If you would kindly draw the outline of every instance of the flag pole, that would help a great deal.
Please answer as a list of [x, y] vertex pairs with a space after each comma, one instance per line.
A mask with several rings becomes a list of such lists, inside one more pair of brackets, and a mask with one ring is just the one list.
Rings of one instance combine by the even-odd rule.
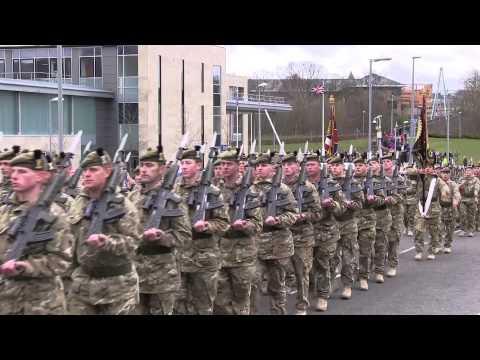
[[324, 90], [322, 94], [322, 149], [326, 148], [325, 147], [325, 135], [324, 128], [325, 110], [325, 80], [323, 80], [323, 86]]

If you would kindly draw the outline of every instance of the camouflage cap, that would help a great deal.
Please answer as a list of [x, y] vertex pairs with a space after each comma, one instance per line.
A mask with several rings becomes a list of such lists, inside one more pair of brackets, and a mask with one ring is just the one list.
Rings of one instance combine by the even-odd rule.
[[[229, 148], [219, 154], [218, 156], [218, 160], [220, 161], [224, 160], [225, 161], [239, 161], [239, 153], [240, 149], [234, 148]], [[245, 159], [246, 161], [246, 156]]]
[[272, 153], [266, 152], [268, 153], [263, 153], [259, 154], [256, 160], [255, 159], [255, 164], [259, 164], [263, 163], [272, 164], [272, 157], [273, 159]]
[[416, 168], [412, 166], [413, 167], [408, 167], [406, 170], [406, 174], [409, 176], [413, 176], [417, 175], [418, 171], [417, 172], [417, 168]]
[[290, 153], [285, 156], [283, 160], [283, 163], [292, 162], [297, 162], [297, 158], [298, 152], [296, 151], [292, 152], [294, 153]]
[[393, 160], [394, 158], [394, 154], [393, 152], [389, 152], [385, 154], [384, 154], [381, 159], [384, 160]]
[[80, 166], [83, 169], [94, 166], [100, 166], [107, 165], [112, 163], [112, 161], [110, 157], [107, 152], [102, 149], [104, 148], [99, 148], [94, 151], [93, 151], [86, 155]]
[[343, 163], [342, 157], [340, 155], [336, 155], [334, 156], [329, 159], [328, 159], [327, 163], [330, 164], [334, 164]]
[[23, 152], [14, 157], [10, 162], [10, 166], [23, 167], [33, 170], [39, 170], [48, 171], [52, 169], [43, 151], [38, 149], [36, 150], [27, 152]]
[[369, 163], [373, 161], [379, 162], [379, 158], [378, 154], [372, 154], [370, 159], [367, 162]]
[[451, 172], [450, 169], [451, 168], [445, 167], [444, 166], [441, 170], [441, 173], [449, 173]]
[[316, 161], [320, 162], [320, 154], [321, 154], [320, 150], [318, 150], [315, 152], [305, 154], [306, 160], [307, 161]]
[[166, 164], [166, 160], [165, 157], [163, 153], [163, 148], [160, 144], [156, 149], [149, 148], [144, 152], [146, 153], [142, 154], [139, 160], [141, 161], [145, 161], [156, 162], [162, 164]]
[[353, 160], [354, 165], [355, 164], [359, 163], [363, 164], [366, 164], [365, 159], [361, 156], [358, 157]]
[[181, 160], [188, 159], [196, 160], [199, 161], [202, 159], [200, 151], [201, 147], [202, 146], [196, 145], [194, 149], [186, 149], [182, 154]]
[[17, 156], [17, 155], [20, 151], [20, 146], [16, 145], [14, 145], [11, 150], [5, 149], [5, 151], [1, 152], [0, 153], [0, 161], [6, 161], [11, 160], [15, 157]]

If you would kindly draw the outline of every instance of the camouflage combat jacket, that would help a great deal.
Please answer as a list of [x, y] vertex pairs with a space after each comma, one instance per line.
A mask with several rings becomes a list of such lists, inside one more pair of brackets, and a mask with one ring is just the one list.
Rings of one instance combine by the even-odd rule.
[[417, 203], [416, 192], [417, 194], [417, 177], [416, 175], [414, 176], [408, 176], [406, 180], [407, 190], [406, 189], [405, 204], [408, 205], [416, 205]]
[[[390, 209], [390, 205], [386, 203], [385, 199], [386, 197], [386, 188], [381, 188], [382, 179], [378, 176], [374, 175], [373, 178], [374, 194], [378, 197], [377, 201], [374, 206], [376, 214], [376, 229], [384, 229], [391, 225], [392, 219]], [[389, 178], [385, 176], [385, 186], [389, 186]], [[393, 200], [394, 204], [396, 201], [394, 198]]]
[[[171, 241], [173, 247], [166, 247], [152, 241], [141, 240], [138, 247], [135, 259], [136, 268], [139, 276], [140, 286], [140, 293], [164, 293], [178, 290], [180, 283], [180, 270], [176, 260], [177, 256], [177, 252], [181, 249], [184, 243], [189, 241], [192, 235], [190, 223], [188, 217], [188, 208], [186, 204], [180, 196], [178, 196], [178, 202], [170, 200], [167, 203], [167, 209], [180, 209], [184, 216], [167, 217], [165, 216], [161, 219], [160, 228]], [[149, 203], [153, 202], [161, 185], [159, 185], [148, 191], [142, 189], [133, 191], [128, 195], [128, 199], [132, 201], [139, 213], [141, 228], [143, 229], [150, 216]]]
[[[227, 207], [224, 203], [224, 206], [206, 211], [206, 220], [209, 224], [209, 228], [206, 232], [198, 233], [192, 228], [192, 237], [185, 241], [182, 249], [179, 254], [181, 272], [199, 272], [206, 271], [210, 272], [219, 270], [221, 266], [220, 239], [228, 230], [230, 226], [230, 222]], [[199, 188], [199, 178], [191, 185], [187, 184], [181, 177], [175, 186], [174, 192], [181, 196], [188, 206], [188, 218], [190, 222], [195, 212], [195, 208], [194, 197]], [[213, 202], [217, 201], [224, 202], [223, 197], [219, 189], [215, 186], [211, 185], [211, 192], [208, 196], [208, 201]]]
[[0, 206], [6, 204], [8, 199], [12, 194], [11, 184], [10, 179], [8, 179], [4, 178], [0, 184]]
[[462, 197], [462, 202], [467, 203], [473, 203], [478, 201], [479, 189], [479, 187], [475, 179], [475, 177], [471, 177], [469, 178], [465, 177], [461, 182], [459, 188], [460, 193]]
[[[322, 218], [323, 210], [320, 204], [320, 200], [316, 186], [307, 180], [305, 183], [305, 190], [303, 195], [304, 199], [304, 203], [302, 207], [302, 214], [306, 214], [306, 220], [294, 223], [290, 228], [292, 232], [295, 247], [313, 247], [315, 244], [315, 235], [313, 223], [320, 220]], [[286, 184], [291, 190], [295, 198], [299, 184], [298, 183], [298, 176], [294, 177], [290, 182], [286, 182]], [[298, 200], [296, 197], [297, 205], [298, 207]]]
[[103, 232], [108, 238], [104, 247], [96, 248], [86, 243], [88, 230], [91, 222], [86, 213], [87, 208], [95, 202], [83, 190], [74, 201], [68, 214], [73, 233], [76, 239], [76, 244], [74, 254], [74, 269], [72, 275], [72, 284], [70, 294], [80, 298], [85, 302], [94, 305], [107, 304], [130, 299], [134, 296], [138, 297], [138, 277], [134, 263], [136, 252], [142, 234], [138, 212], [132, 202], [117, 192], [114, 200], [111, 204], [109, 210], [115, 208], [123, 209], [125, 213], [119, 220], [104, 225]]
[[439, 177], [437, 181], [438, 181], [440, 194], [440, 199], [439, 199], [441, 207], [452, 207], [454, 200], [458, 205], [461, 201], [461, 197], [458, 184], [451, 180], [445, 181]]
[[[257, 193], [250, 186], [250, 196], [247, 197], [245, 213], [245, 219], [252, 223], [255, 227], [242, 231], [240, 231], [230, 228], [220, 240], [220, 246], [222, 257], [222, 267], [252, 266], [256, 264], [257, 254], [256, 237], [261, 233], [262, 229], [263, 221], [261, 209], [261, 194]], [[223, 182], [220, 187], [224, 200], [228, 207], [230, 219], [233, 221], [235, 210], [234, 206], [235, 202], [235, 197], [241, 189], [241, 178], [233, 186]]]
[[[30, 272], [24, 272], [17, 276], [9, 278], [0, 276], [0, 308], [2, 313], [21, 313], [25, 302], [29, 298], [47, 308], [45, 313], [48, 313], [49, 307], [60, 307], [65, 304], [62, 282], [60, 278], [64, 275], [71, 264], [74, 240], [70, 227], [66, 220], [66, 214], [59, 206], [53, 203], [50, 208], [50, 213], [54, 216], [53, 221], [50, 225], [46, 224], [35, 230], [41, 231], [46, 230], [52, 230], [54, 234], [54, 239], [46, 242], [28, 245], [19, 261], [28, 261], [34, 270]], [[27, 204], [19, 202], [14, 193], [10, 198], [8, 203], [0, 207], [0, 264], [4, 264], [7, 250], [12, 246], [14, 240], [6, 234], [13, 221], [27, 209]]]
[[277, 207], [277, 216], [280, 222], [277, 225], [271, 226], [264, 223], [267, 217], [267, 197], [272, 185], [271, 179], [257, 179], [254, 183], [253, 187], [254, 191], [262, 194], [262, 208], [261, 208], [263, 223], [263, 231], [258, 238], [258, 258], [264, 260], [288, 258], [294, 254], [293, 234], [289, 228], [296, 222], [296, 215], [297, 211], [295, 198], [288, 186], [283, 183], [279, 186], [278, 197], [280, 199], [287, 200], [285, 206], [281, 207]]
[[[363, 208], [363, 205], [365, 200], [363, 192], [361, 187], [359, 183], [353, 177], [351, 183], [352, 187], [351, 198], [353, 208], [348, 208], [344, 205], [345, 210], [344, 210], [343, 214], [337, 217], [339, 224], [341, 234], [346, 233], [356, 232], [358, 230], [357, 223], [359, 211]], [[334, 178], [342, 188], [343, 193], [345, 196], [345, 177]]]
[[[426, 200], [428, 196], [429, 189], [433, 176], [425, 175], [419, 175], [419, 178], [417, 186], [417, 203], [420, 202], [422, 206], [425, 206], [424, 199]], [[437, 182], [434, 189], [430, 207], [426, 215], [426, 218], [430, 218], [439, 216], [441, 211], [439, 199], [440, 199], [439, 192], [438, 179], [437, 177]], [[424, 180], [422, 182], [422, 176]], [[419, 211], [417, 206], [417, 212]]]
[[[397, 189], [396, 194], [390, 194], [388, 191], [387, 194], [393, 197], [394, 203], [390, 207], [390, 211], [393, 218], [401, 217], [404, 213], [404, 205], [407, 192], [406, 183], [406, 179], [402, 175], [398, 175], [398, 179], [397, 183], [399, 188]], [[393, 182], [393, 179], [389, 180]]]
[[[370, 229], [375, 228], [376, 220], [376, 213], [374, 207], [378, 205], [378, 203], [382, 198], [377, 195], [378, 189], [376, 193], [375, 189], [373, 193], [377, 196], [375, 200], [371, 203], [367, 201], [367, 190], [365, 187], [366, 177], [355, 177], [355, 180], [361, 184], [364, 194], [364, 201], [362, 209], [359, 209], [357, 214], [358, 218], [358, 223], [357, 225], [359, 230], [366, 229]], [[372, 183], [373, 185], [375, 180], [372, 177]]]

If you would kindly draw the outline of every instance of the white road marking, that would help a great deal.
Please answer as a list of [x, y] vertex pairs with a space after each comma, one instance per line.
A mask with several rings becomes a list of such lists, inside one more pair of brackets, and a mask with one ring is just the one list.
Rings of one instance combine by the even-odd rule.
[[400, 252], [399, 254], [403, 254], [415, 249], [415, 247], [411, 247], [407, 249]]

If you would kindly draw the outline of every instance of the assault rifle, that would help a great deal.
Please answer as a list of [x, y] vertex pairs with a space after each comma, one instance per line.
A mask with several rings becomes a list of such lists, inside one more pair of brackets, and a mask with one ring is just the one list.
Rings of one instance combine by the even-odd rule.
[[352, 193], [352, 181], [353, 171], [351, 166], [347, 163], [347, 167], [344, 184], [343, 189], [345, 196], [345, 197], [347, 201], [351, 201], [352, 197], [351, 195]]
[[194, 194], [193, 202], [195, 206], [195, 211], [192, 217], [192, 226], [199, 221], [206, 221], [206, 214], [207, 210], [210, 210], [223, 207], [224, 206], [223, 202], [219, 201], [218, 199], [214, 201], [209, 201], [209, 196], [212, 192], [211, 183], [213, 175], [213, 163], [215, 159], [217, 154], [217, 150], [215, 146], [217, 135], [215, 131], [212, 141], [208, 157], [208, 161], [206, 166], [202, 172], [199, 188]]
[[[24, 251], [27, 246], [31, 244], [50, 241], [54, 239], [54, 232], [49, 228], [56, 218], [50, 213], [50, 207], [62, 189], [68, 177], [67, 167], [69, 166], [75, 150], [80, 143], [81, 139], [82, 131], [79, 131], [76, 135], [65, 155], [62, 159], [59, 167], [60, 171], [55, 175], [49, 185], [44, 189], [35, 205], [25, 211], [18, 217], [14, 221], [8, 229], [7, 234], [14, 239], [13, 245], [8, 250], [6, 256], [6, 261], [13, 260], [17, 260], [24, 256]], [[39, 150], [35, 150], [34, 155], [36, 159], [41, 159], [45, 155]]]
[[[120, 185], [121, 179], [122, 157], [128, 136], [127, 132], [123, 137], [113, 159], [113, 167], [112, 172], [102, 193], [99, 199], [90, 202], [85, 212], [85, 217], [91, 220], [87, 235], [87, 239], [90, 235], [103, 233], [104, 228], [104, 224], [116, 222], [125, 215], [125, 210], [124, 206], [111, 208], [111, 204], [115, 204], [117, 187]], [[98, 154], [101, 156], [104, 154]]]
[[331, 197], [330, 196], [330, 195], [328, 187], [328, 171], [327, 164], [323, 162], [323, 166], [321, 170], [319, 187], [318, 190], [320, 194], [321, 201], [323, 201]]
[[[75, 197], [77, 193], [77, 186], [83, 171], [83, 170], [80, 165], [75, 171], [73, 175], [69, 180], [66, 187], [65, 192], [69, 195], [73, 197]], [[85, 147], [85, 148], [82, 154], [82, 158], [80, 159], [80, 163], [81, 162], [84, 156], [87, 155], [90, 150], [92, 142], [93, 141], [89, 141]]]
[[[282, 166], [281, 161], [277, 166], [276, 172], [272, 180], [272, 185], [267, 195], [267, 217], [271, 216], [276, 218], [278, 208], [284, 207], [289, 204], [288, 198], [279, 198], [279, 191], [283, 175], [283, 170]], [[280, 159], [282, 160], [285, 154], [284, 147], [284, 141], [280, 145], [280, 152], [279, 150]]]
[[185, 215], [182, 210], [177, 207], [175, 208], [169, 208], [169, 202], [178, 203], [181, 201], [181, 197], [173, 192], [173, 188], [177, 178], [179, 167], [179, 161], [181, 160], [183, 152], [188, 143], [188, 134], [186, 133], [182, 138], [181, 143], [176, 153], [174, 162], [169, 167], [164, 176], [162, 184], [157, 194], [153, 197], [149, 197], [142, 208], [151, 212], [148, 220], [145, 224], [144, 231], [153, 228], [159, 229], [163, 217], [179, 217]]
[[368, 196], [374, 196], [374, 192], [373, 181], [372, 172], [371, 168], [368, 168], [365, 183], [365, 187], [367, 195]]
[[[255, 154], [256, 140], [254, 140], [251, 147], [250, 153], [248, 157], [248, 166], [242, 178], [241, 187], [239, 191], [235, 195], [234, 201], [233, 202], [234, 214], [232, 218], [232, 223], [238, 220], [243, 220], [246, 218], [245, 214], [245, 210], [249, 209], [254, 208], [253, 204], [248, 204], [247, 201], [248, 197], [252, 194], [250, 188], [253, 182], [253, 174], [254, 168]], [[239, 156], [242, 155], [240, 151]]]
[[126, 157], [122, 165], [121, 171], [122, 175], [121, 186], [121, 192], [123, 193], [127, 193], [129, 190], [128, 177], [129, 171], [128, 171], [130, 156], [131, 158], [131, 152], [129, 152]]
[[307, 154], [308, 150], [308, 142], [307, 140], [304, 150], [303, 154], [300, 149], [297, 156], [297, 160], [301, 165], [298, 181], [298, 185], [296, 190], [295, 197], [297, 201], [299, 213], [301, 214], [303, 211], [304, 205], [308, 204], [313, 202], [314, 200], [310, 193], [306, 193], [306, 186], [305, 188], [307, 178], [306, 169], [306, 158], [305, 154]]

